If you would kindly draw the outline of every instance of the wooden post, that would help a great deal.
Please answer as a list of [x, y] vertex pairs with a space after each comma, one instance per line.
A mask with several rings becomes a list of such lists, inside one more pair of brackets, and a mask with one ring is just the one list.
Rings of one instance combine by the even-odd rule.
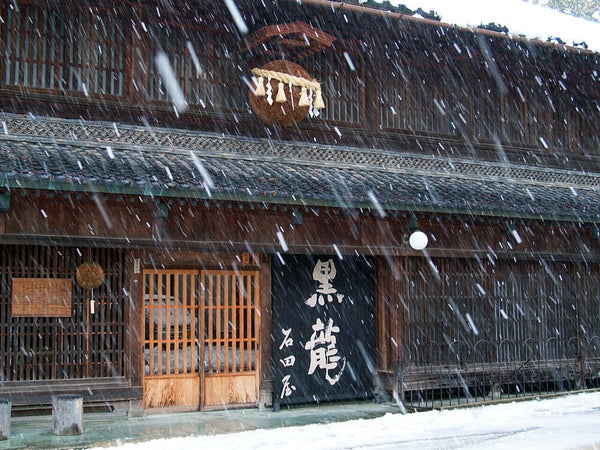
[[0, 398], [0, 441], [7, 440], [10, 436], [10, 429], [11, 409], [12, 403], [10, 399]]
[[83, 398], [81, 395], [67, 394], [62, 395], [57, 395], [52, 397], [53, 432], [53, 434], [62, 436], [71, 435], [79, 435], [83, 433]]

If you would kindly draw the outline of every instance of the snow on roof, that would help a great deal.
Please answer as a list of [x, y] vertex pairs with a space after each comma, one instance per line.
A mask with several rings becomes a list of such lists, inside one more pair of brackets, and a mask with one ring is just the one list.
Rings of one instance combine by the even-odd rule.
[[521, 0], [452, 0], [391, 0], [392, 5], [404, 5], [413, 10], [433, 11], [438, 14], [443, 22], [463, 27], [476, 27], [493, 23], [506, 27], [511, 35], [519, 35], [532, 39], [538, 39], [544, 41], [551, 39], [557, 39], [568, 45], [581, 46], [584, 42], [589, 50], [600, 53], [600, 22], [569, 15], [550, 8], [532, 4]]

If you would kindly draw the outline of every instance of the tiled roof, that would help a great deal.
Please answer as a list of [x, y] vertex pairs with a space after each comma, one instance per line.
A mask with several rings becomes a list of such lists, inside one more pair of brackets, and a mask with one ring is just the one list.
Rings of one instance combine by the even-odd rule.
[[101, 192], [188, 198], [208, 198], [239, 201], [372, 208], [380, 206], [384, 209], [468, 213], [475, 214], [594, 221], [600, 220], [600, 174], [424, 156], [386, 151], [321, 145], [122, 125], [6, 115], [0, 118], [0, 182], [4, 188]]

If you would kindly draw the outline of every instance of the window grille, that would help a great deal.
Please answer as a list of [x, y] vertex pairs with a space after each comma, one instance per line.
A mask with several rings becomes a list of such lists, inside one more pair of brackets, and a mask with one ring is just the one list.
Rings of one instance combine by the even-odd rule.
[[127, 41], [125, 30], [126, 19], [117, 17], [107, 12], [91, 9], [56, 9], [30, 4], [23, 4], [16, 7], [11, 2], [7, 8], [6, 20], [4, 82], [8, 86], [17, 86], [33, 90], [81, 92], [85, 96], [95, 94], [117, 96], [123, 96], [127, 92], [125, 69]]
[[238, 52], [230, 51], [230, 46], [221, 35], [200, 30], [161, 26], [157, 24], [148, 29], [153, 43], [150, 53], [149, 73], [147, 90], [150, 100], [169, 102], [169, 94], [156, 66], [156, 55], [160, 50], [167, 55], [178, 84], [182, 91], [188, 104], [198, 110], [205, 109], [209, 111], [247, 113], [248, 108], [242, 107], [247, 101], [249, 87], [243, 80], [249, 72], [245, 67]]
[[[26, 381], [108, 377], [124, 377], [125, 351], [125, 330], [124, 303], [126, 298], [124, 276], [124, 251], [111, 249], [81, 249], [64, 247], [23, 246], [3, 245], [0, 249], [0, 280], [2, 287], [0, 294], [0, 381]], [[94, 314], [90, 309], [91, 292], [84, 290], [73, 281], [72, 313], [71, 317], [12, 317], [11, 312], [11, 292], [12, 278], [74, 278], [78, 266], [89, 258], [103, 266], [106, 281], [98, 288], [93, 290]]]

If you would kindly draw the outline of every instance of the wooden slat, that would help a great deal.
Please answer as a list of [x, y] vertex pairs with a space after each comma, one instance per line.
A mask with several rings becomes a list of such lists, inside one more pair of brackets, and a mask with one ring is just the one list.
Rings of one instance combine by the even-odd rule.
[[213, 278], [209, 273], [202, 277], [206, 283], [205, 289], [206, 295], [205, 304], [208, 314], [208, 327], [207, 334], [208, 338], [205, 344], [208, 348], [208, 363], [209, 371], [212, 372], [213, 370], [214, 358], [213, 345], [216, 338], [215, 331], [213, 297], [214, 293], [213, 282]]
[[165, 367], [163, 367], [163, 373], [176, 373], [174, 367], [172, 367], [171, 349], [173, 344], [173, 330], [174, 324], [171, 322], [173, 310], [171, 303], [172, 299], [171, 291], [172, 287], [172, 279], [175, 274], [165, 274], [164, 277], [165, 289], [164, 302], [162, 314], [165, 322], [162, 326], [165, 331], [164, 342], [166, 349]]
[[190, 296], [189, 300], [190, 316], [192, 327], [188, 342], [188, 346], [192, 355], [196, 355], [200, 353], [200, 357], [193, 357], [191, 364], [191, 371], [195, 373], [199, 372], [203, 372], [204, 353], [203, 349], [204, 343], [204, 320], [203, 316], [200, 312], [203, 304], [201, 295], [199, 302], [197, 297], [200, 292], [197, 283], [199, 277], [195, 275], [190, 277], [191, 284], [190, 287]]
[[215, 276], [216, 281], [214, 287], [214, 292], [211, 298], [214, 310], [216, 314], [215, 327], [215, 335], [214, 346], [216, 349], [215, 356], [216, 372], [218, 373], [222, 371], [221, 367], [222, 359], [221, 351], [222, 343], [222, 318], [223, 320], [221, 304], [222, 300], [221, 277], [218, 273]]
[[[253, 295], [254, 293], [252, 289], [252, 278], [250, 275], [246, 275], [241, 279], [246, 281], [245, 286], [245, 295], [244, 301], [246, 308], [246, 312], [245, 316], [246, 322], [244, 327], [245, 345], [247, 353], [246, 356], [246, 361], [245, 370], [248, 371], [252, 370], [252, 355], [257, 337], [252, 334], [252, 321], [255, 314], [255, 308], [259, 305], [255, 305], [255, 299]], [[256, 333], [259, 330], [255, 330]]]
[[[175, 308], [173, 312], [174, 334], [174, 349], [175, 353], [174, 364], [176, 369], [182, 366], [183, 370], [179, 372], [187, 372], [187, 365], [183, 363], [185, 359], [187, 364], [187, 347], [184, 343], [186, 342], [187, 324], [185, 300], [182, 296], [186, 291], [187, 285], [187, 276], [182, 274], [176, 274], [174, 277], [175, 284], [174, 288]], [[180, 352], [180, 346], [184, 351]]]
[[245, 308], [244, 301], [244, 288], [242, 283], [240, 283], [239, 277], [236, 277], [235, 282], [236, 292], [234, 306], [235, 344], [235, 351], [236, 359], [233, 365], [233, 370], [237, 372], [243, 370], [245, 358], [244, 341], [244, 335], [245, 331], [242, 322], [243, 312]]

